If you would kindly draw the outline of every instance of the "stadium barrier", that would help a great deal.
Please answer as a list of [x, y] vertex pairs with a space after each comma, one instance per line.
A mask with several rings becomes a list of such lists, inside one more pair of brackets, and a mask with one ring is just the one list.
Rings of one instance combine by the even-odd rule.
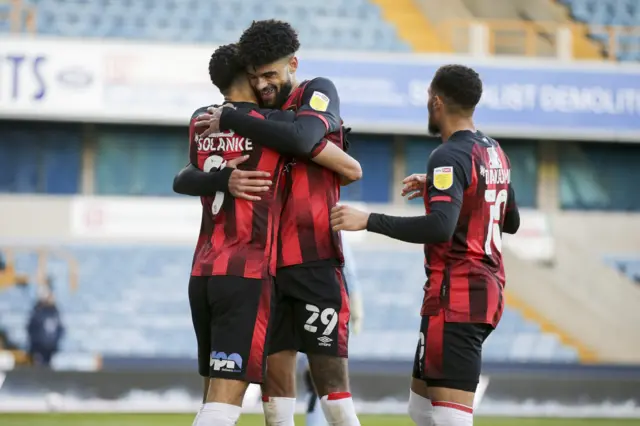
[[[138, 365], [135, 369], [118, 369], [93, 373], [81, 372], [62, 372], [34, 369], [15, 369], [0, 378], [0, 412], [196, 412], [201, 394], [201, 379], [196, 375], [194, 364], [191, 368], [147, 370]], [[640, 367], [518, 364], [485, 364], [483, 383], [487, 387], [476, 411], [479, 416], [631, 418], [640, 418]], [[382, 414], [405, 414], [411, 362], [350, 360], [351, 382], [357, 408], [361, 413]], [[261, 412], [259, 389], [253, 388], [245, 400], [245, 412]], [[301, 412], [305, 408], [301, 400], [298, 408]], [[298, 389], [305, 389], [301, 382]]]

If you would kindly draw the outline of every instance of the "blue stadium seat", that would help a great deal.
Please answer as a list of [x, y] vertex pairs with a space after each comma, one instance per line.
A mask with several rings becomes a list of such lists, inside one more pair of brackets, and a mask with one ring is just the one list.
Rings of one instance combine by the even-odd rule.
[[[53, 257], [48, 260], [48, 269], [52, 273], [58, 302], [66, 329], [61, 351], [72, 354], [81, 353], [126, 356], [160, 356], [195, 357], [195, 339], [190, 319], [186, 287], [192, 252], [191, 247], [109, 246], [73, 246], [68, 248], [80, 265], [78, 291], [72, 292], [64, 285], [69, 275], [65, 264]], [[356, 250], [354, 254], [357, 264], [368, 266], [358, 268], [366, 317], [362, 333], [351, 338], [350, 355], [355, 358], [386, 358], [411, 360], [414, 355], [420, 321], [419, 313], [425, 279], [420, 250], [394, 251]], [[519, 312], [506, 307], [500, 326], [486, 341], [484, 359], [489, 361], [528, 362], [576, 362], [579, 358], [575, 349], [563, 345], [556, 336], [542, 332], [538, 325], [527, 320]], [[11, 338], [24, 348], [28, 344], [25, 328], [35, 296], [34, 285], [24, 288], [12, 288], [2, 291], [0, 299], [0, 326], [7, 329]], [[37, 266], [36, 255], [22, 254], [15, 259], [18, 272], [34, 274]], [[632, 270], [640, 274], [640, 262], [634, 261]]]
[[[575, 19], [590, 25], [591, 36], [604, 44], [606, 49], [609, 44], [609, 35], [601, 26], [632, 27], [640, 27], [640, 0], [563, 0], [562, 2], [569, 7], [572, 15]], [[626, 35], [623, 29], [616, 38], [615, 42], [617, 46], [616, 51], [619, 60], [628, 61], [636, 61], [640, 59], [640, 33], [634, 31]]]
[[[407, 44], [400, 40], [390, 26], [382, 19], [379, 7], [366, 0], [307, 0], [303, 2], [288, 0], [275, 0], [268, 2], [256, 0], [210, 0], [206, 2], [194, 0], [30, 0], [37, 9], [37, 30], [39, 34], [60, 36], [81, 37], [121, 38], [198, 43], [226, 43], [236, 41], [243, 30], [254, 20], [274, 18], [290, 21], [301, 33], [301, 43], [305, 48], [327, 49], [402, 51], [408, 50]], [[0, 33], [9, 31], [8, 23], [3, 23], [0, 27]]]

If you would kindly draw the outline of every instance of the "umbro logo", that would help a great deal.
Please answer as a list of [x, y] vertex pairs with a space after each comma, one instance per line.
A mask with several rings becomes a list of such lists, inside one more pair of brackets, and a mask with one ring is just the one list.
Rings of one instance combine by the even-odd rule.
[[319, 344], [320, 346], [329, 347], [333, 341], [334, 340], [326, 336], [320, 336], [322, 337], [318, 337]]

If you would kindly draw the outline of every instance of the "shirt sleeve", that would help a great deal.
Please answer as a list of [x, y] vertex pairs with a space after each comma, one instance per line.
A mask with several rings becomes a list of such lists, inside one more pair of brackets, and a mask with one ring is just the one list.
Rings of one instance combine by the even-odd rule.
[[503, 225], [503, 232], [510, 234], [514, 234], [518, 231], [520, 224], [520, 219], [519, 210], [516, 202], [515, 193], [513, 186], [509, 184], [507, 201], [507, 205], [505, 211], [505, 215]]
[[400, 217], [374, 213], [370, 214], [367, 225], [367, 231], [382, 234], [394, 239], [406, 242], [420, 244], [434, 244], [446, 242], [452, 238], [460, 213], [460, 205], [452, 202], [438, 202], [432, 207], [431, 212], [427, 215], [411, 217]]
[[232, 173], [234, 169], [227, 167], [217, 171], [205, 172], [201, 170], [192, 164], [188, 164], [174, 177], [173, 186], [174, 192], [185, 195], [196, 196], [213, 196], [219, 191], [228, 191], [228, 184]]
[[471, 182], [472, 171], [471, 156], [455, 150], [443, 144], [433, 152], [428, 162], [427, 171], [426, 191], [425, 195], [428, 199], [430, 205], [439, 202], [451, 202], [461, 206], [462, 204], [464, 192]]
[[298, 110], [297, 115], [315, 117], [321, 121], [325, 127], [327, 134], [335, 132], [339, 130], [341, 126], [340, 101], [338, 93], [334, 84], [331, 80], [319, 77], [308, 82], [302, 95], [301, 106]]
[[[230, 108], [223, 108], [220, 120], [220, 130], [232, 130], [237, 133], [269, 148], [273, 149], [282, 154], [291, 155], [302, 158], [311, 158], [318, 145], [322, 144], [326, 131], [325, 125], [315, 117], [306, 115], [292, 115], [291, 111], [285, 112], [288, 116], [272, 113], [266, 120], [261, 116], [249, 115]], [[289, 116], [294, 120], [292, 121], [284, 120]]]

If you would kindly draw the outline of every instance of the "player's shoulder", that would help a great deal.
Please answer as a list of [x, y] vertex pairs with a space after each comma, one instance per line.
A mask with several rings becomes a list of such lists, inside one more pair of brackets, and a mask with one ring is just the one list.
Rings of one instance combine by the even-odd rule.
[[305, 84], [305, 92], [312, 90], [317, 91], [315, 90], [320, 90], [324, 91], [327, 90], [336, 91], [336, 87], [334, 83], [330, 79], [323, 77], [316, 77], [309, 80]]
[[209, 108], [214, 105], [210, 105], [206, 106], [203, 106], [197, 109], [193, 112], [191, 116], [191, 120], [192, 120], [202, 114], [206, 113], [208, 109]]
[[435, 148], [430, 157], [434, 161], [447, 161], [466, 162], [471, 158], [472, 150], [465, 143], [459, 143], [459, 141], [450, 140]]

